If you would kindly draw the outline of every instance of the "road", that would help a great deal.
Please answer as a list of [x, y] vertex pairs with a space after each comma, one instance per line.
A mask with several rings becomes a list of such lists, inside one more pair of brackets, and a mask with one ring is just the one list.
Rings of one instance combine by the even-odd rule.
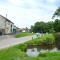
[[2, 35], [1, 37], [0, 35], [0, 40], [4, 40], [8, 38], [14, 38], [14, 35]]
[[23, 43], [32, 39], [32, 37], [36, 38], [36, 36], [34, 35], [30, 36], [29, 36], [18, 38], [7, 38], [3, 40], [0, 40], [0, 49], [6, 48], [12, 46], [16, 45], [17, 44]]
[[15, 34], [20, 34], [22, 32], [15, 32], [17, 33], [12, 33], [8, 35], [2, 35], [0, 36], [0, 40], [3, 40], [9, 38], [13, 38], [17, 35]]

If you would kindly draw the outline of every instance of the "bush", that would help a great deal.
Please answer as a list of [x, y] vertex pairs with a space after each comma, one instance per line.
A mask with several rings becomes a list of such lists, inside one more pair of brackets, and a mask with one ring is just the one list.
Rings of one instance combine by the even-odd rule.
[[41, 41], [43, 42], [41, 43], [45, 43], [46, 45], [50, 44], [54, 44], [54, 38], [50, 37], [46, 37], [46, 39]]
[[55, 36], [55, 44], [58, 49], [60, 49], [60, 32], [58, 33], [56, 33]]
[[54, 39], [51, 37], [47, 37], [45, 41], [46, 41], [47, 44], [53, 44], [54, 43]]
[[41, 41], [41, 46], [45, 49], [49, 49], [49, 50], [55, 47], [54, 44], [55, 41], [54, 38], [50, 37], [46, 37], [45, 39]]

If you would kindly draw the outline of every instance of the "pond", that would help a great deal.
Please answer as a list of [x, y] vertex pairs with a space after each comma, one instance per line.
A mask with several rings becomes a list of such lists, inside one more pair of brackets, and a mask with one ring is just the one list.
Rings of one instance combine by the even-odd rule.
[[34, 49], [27, 49], [27, 50], [26, 54], [31, 57], [32, 56], [38, 56], [39, 55], [39, 51], [38, 53], [37, 48], [32, 48]]
[[27, 49], [26, 54], [31, 57], [33, 57], [34, 55], [34, 57], [39, 55], [41, 53], [53, 52], [59, 52], [59, 51], [56, 47], [50, 50], [48, 49], [42, 49], [38, 50], [37, 48], [33, 48]]

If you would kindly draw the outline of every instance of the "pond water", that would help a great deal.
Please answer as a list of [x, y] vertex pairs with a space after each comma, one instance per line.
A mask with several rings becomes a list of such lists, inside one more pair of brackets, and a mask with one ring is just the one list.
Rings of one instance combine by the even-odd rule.
[[27, 49], [26, 54], [31, 57], [36, 56], [37, 56], [41, 53], [53, 52], [59, 52], [59, 51], [56, 47], [50, 50], [46, 49], [47, 50], [41, 49], [39, 52], [37, 48]]
[[26, 55], [27, 54], [29, 56], [38, 56], [39, 54], [39, 53], [36, 48], [32, 49], [27, 49]]

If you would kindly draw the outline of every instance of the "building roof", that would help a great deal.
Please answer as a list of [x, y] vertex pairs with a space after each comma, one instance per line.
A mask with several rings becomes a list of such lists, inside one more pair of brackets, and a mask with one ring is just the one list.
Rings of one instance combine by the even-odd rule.
[[8, 21], [9, 22], [10, 22], [14, 24], [14, 23], [5, 17], [1, 15], [0, 16], [2, 17]]

